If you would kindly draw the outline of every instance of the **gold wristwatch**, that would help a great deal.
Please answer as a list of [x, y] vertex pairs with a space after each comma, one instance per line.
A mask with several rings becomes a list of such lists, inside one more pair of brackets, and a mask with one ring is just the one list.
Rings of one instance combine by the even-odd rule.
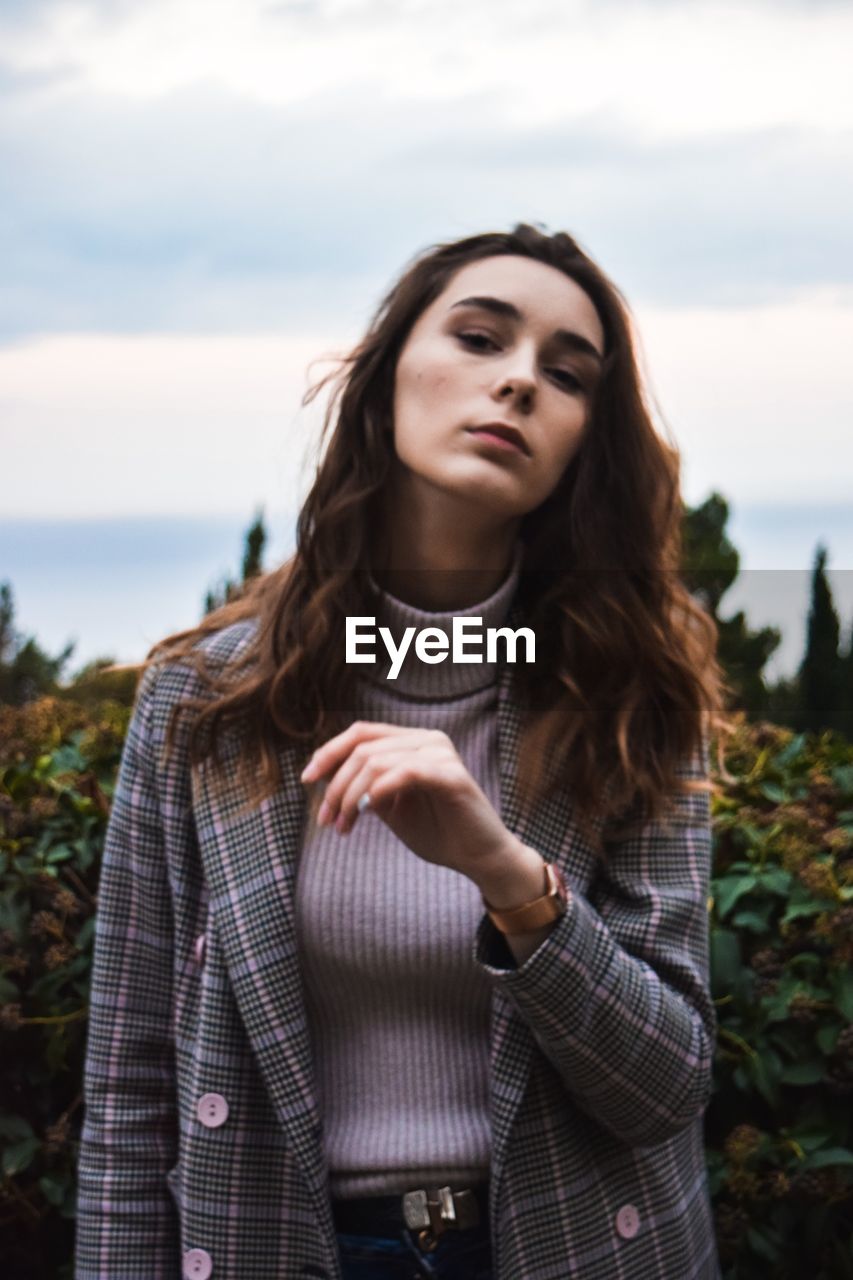
[[531, 932], [561, 917], [567, 911], [570, 892], [560, 868], [554, 863], [545, 863], [545, 891], [543, 895], [516, 908], [501, 910], [494, 908], [483, 898], [485, 908], [496, 928], [504, 934], [511, 935]]

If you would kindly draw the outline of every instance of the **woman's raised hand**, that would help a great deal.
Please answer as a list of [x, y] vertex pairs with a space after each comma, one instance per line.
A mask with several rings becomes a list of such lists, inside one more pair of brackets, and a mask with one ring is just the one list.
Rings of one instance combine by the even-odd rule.
[[340, 834], [350, 833], [369, 797], [369, 808], [417, 855], [427, 861], [453, 869], [480, 883], [517, 855], [521, 842], [509, 831], [482, 790], [466, 768], [449, 736], [440, 730], [409, 728], [379, 722], [355, 721], [347, 730], [332, 738], [316, 751], [300, 777], [307, 784], [327, 779], [324, 798], [317, 815], [318, 825], [333, 825]]

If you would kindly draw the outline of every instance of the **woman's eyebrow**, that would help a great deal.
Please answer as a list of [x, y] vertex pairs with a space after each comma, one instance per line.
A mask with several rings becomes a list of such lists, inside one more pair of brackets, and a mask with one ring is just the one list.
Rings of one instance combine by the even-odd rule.
[[[525, 319], [524, 315], [513, 303], [492, 296], [472, 296], [454, 303], [450, 310], [464, 306], [477, 307], [519, 322]], [[580, 334], [569, 330], [557, 329], [552, 336], [567, 348], [588, 355], [601, 364], [603, 356], [589, 340]]]

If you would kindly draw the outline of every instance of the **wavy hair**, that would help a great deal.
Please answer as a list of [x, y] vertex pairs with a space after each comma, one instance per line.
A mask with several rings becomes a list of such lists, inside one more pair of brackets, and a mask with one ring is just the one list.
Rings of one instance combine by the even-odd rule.
[[[364, 337], [332, 372], [308, 389], [305, 405], [332, 381], [316, 475], [298, 517], [295, 553], [277, 569], [251, 578], [235, 596], [192, 628], [169, 635], [151, 648], [143, 666], [164, 660], [190, 662], [206, 690], [173, 709], [190, 717], [188, 745], [192, 765], [217, 755], [217, 742], [228, 725], [243, 734], [239, 768], [250, 804], [260, 803], [281, 785], [277, 751], [287, 743], [308, 754], [351, 722], [356, 678], [344, 659], [344, 619], [365, 612], [371, 541], [393, 457], [393, 400], [396, 363], [414, 323], [463, 266], [486, 257], [523, 255], [561, 271], [583, 289], [596, 307], [605, 335], [605, 357], [581, 445], [548, 499], [521, 520], [522, 568], [514, 608], [537, 635], [537, 662], [514, 669], [513, 688], [524, 717], [518, 781], [524, 802], [534, 804], [558, 785], [570, 788], [579, 821], [600, 854], [602, 823], [617, 814], [645, 820], [660, 818], [676, 794], [712, 788], [707, 772], [707, 736], [730, 728], [722, 713], [729, 688], [716, 658], [717, 626], [679, 578], [684, 507], [679, 492], [679, 452], [657, 434], [645, 399], [628, 306], [619, 290], [570, 236], [521, 223], [508, 232], [485, 233], [433, 246], [411, 260], [377, 309]], [[207, 664], [205, 637], [249, 618], [257, 623], [239, 657], [217, 672]], [[166, 744], [173, 743], [174, 714]]]

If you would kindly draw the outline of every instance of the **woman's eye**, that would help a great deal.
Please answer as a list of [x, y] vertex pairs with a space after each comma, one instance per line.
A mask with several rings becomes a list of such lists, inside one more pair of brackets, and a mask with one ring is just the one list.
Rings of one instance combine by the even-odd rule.
[[580, 380], [568, 370], [560, 369], [553, 369], [551, 372], [555, 379], [568, 389], [575, 391], [583, 390], [583, 386]]
[[[495, 340], [485, 333], [473, 331], [463, 331], [456, 334], [457, 338], [466, 346], [473, 350], [484, 352], [490, 349], [501, 350], [500, 345]], [[557, 382], [565, 389], [572, 392], [583, 392], [583, 385], [579, 378], [568, 370], [557, 368], [547, 370]]]
[[497, 343], [487, 335], [479, 332], [461, 332], [456, 335], [463, 343], [476, 350], [486, 350], [487, 346], [497, 348]]

